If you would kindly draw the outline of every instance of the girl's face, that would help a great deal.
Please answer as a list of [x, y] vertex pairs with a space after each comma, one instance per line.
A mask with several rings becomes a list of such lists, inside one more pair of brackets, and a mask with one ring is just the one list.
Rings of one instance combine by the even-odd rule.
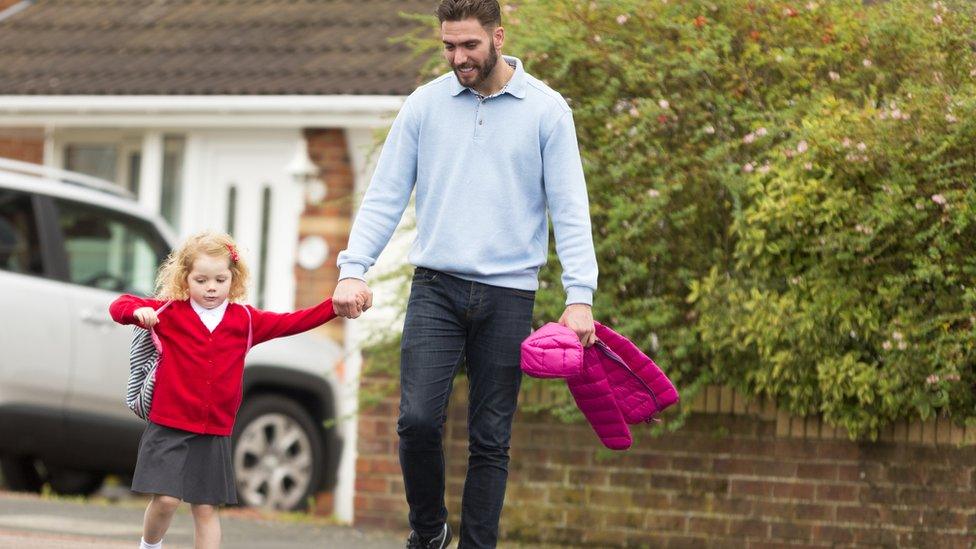
[[231, 287], [232, 275], [229, 264], [229, 259], [202, 254], [197, 256], [193, 263], [187, 280], [190, 298], [199, 305], [207, 309], [212, 309], [220, 305], [227, 299]]

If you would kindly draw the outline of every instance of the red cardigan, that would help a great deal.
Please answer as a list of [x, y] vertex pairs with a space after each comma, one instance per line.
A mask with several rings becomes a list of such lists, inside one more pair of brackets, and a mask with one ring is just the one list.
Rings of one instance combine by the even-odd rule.
[[[248, 317], [243, 305], [229, 304], [221, 321], [211, 334], [187, 300], [175, 301], [160, 314], [155, 330], [162, 344], [162, 357], [156, 375], [156, 380], [149, 418], [154, 423], [195, 433], [227, 436], [231, 434], [242, 397], [242, 381], [248, 330]], [[301, 333], [323, 324], [336, 317], [330, 298], [313, 307], [290, 313], [274, 313], [250, 307], [253, 330], [253, 345], [276, 338]], [[133, 314], [136, 309], [143, 307], [160, 308], [166, 301], [122, 295], [109, 306], [112, 319], [121, 324], [139, 324]]]

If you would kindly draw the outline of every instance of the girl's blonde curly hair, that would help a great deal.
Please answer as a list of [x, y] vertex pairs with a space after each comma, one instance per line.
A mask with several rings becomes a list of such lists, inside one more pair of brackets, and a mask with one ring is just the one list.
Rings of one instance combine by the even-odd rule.
[[237, 246], [231, 235], [210, 231], [204, 231], [191, 236], [181, 245], [170, 253], [159, 269], [156, 281], [156, 298], [162, 300], [184, 300], [189, 298], [188, 285], [188, 277], [193, 267], [193, 262], [201, 255], [227, 259], [232, 276], [228, 299], [233, 302], [243, 300], [246, 296], [249, 277], [249, 269], [240, 254]]

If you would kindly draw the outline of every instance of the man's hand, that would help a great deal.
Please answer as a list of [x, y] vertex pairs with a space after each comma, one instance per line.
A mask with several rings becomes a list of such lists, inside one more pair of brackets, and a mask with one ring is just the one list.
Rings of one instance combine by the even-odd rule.
[[594, 322], [590, 305], [579, 303], [575, 303], [567, 306], [558, 323], [573, 330], [578, 336], [583, 346], [588, 347], [592, 346], [596, 340]]
[[151, 307], [142, 307], [137, 309], [133, 312], [133, 316], [147, 329], [151, 329], [159, 322], [157, 312]]
[[333, 307], [336, 314], [345, 318], [354, 319], [358, 317], [372, 306], [372, 292], [364, 281], [354, 278], [346, 278], [339, 281], [333, 295]]

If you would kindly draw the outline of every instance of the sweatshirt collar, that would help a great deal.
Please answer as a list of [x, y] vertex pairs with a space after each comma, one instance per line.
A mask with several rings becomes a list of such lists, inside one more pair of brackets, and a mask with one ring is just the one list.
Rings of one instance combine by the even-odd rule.
[[[525, 95], [527, 83], [527, 77], [524, 68], [520, 59], [510, 56], [502, 56], [502, 59], [515, 69], [514, 73], [507, 84], [502, 89], [492, 97], [501, 95], [507, 93], [519, 99], [523, 99]], [[451, 85], [451, 95], [455, 97], [467, 89], [476, 95], [481, 95], [473, 89], [463, 86], [457, 78], [456, 74], [452, 72]]]

